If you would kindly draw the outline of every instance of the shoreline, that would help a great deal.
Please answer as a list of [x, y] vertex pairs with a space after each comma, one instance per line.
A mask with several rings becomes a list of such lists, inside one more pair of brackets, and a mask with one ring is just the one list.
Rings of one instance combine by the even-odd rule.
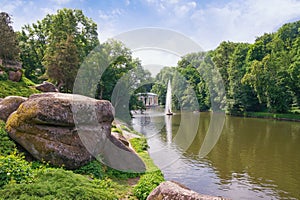
[[257, 112], [244, 112], [246, 113], [238, 114], [225, 114], [227, 115], [237, 117], [251, 118], [266, 119], [271, 119], [281, 121], [299, 122], [300, 122], [300, 114], [286, 113], [275, 113]]

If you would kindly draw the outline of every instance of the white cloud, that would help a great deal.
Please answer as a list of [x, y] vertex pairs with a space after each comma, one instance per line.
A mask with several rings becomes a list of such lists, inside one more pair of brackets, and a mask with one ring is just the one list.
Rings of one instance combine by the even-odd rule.
[[98, 15], [100, 19], [105, 20], [113, 20], [122, 15], [123, 11], [117, 8], [115, 9], [114, 9], [110, 11], [106, 11], [100, 10], [98, 11], [99, 15]]
[[114, 36], [120, 32], [120, 30], [118, 30], [118, 23], [120, 18], [124, 15], [124, 11], [121, 9], [116, 8], [109, 11], [105, 11], [101, 10], [98, 11], [98, 18], [93, 18], [93, 19], [99, 26], [99, 33], [100, 41], [101, 43]]
[[174, 10], [175, 13], [177, 17], [182, 17], [189, 13], [192, 10], [196, 8], [197, 4], [197, 3], [193, 1], [194, 2], [188, 2], [184, 4], [180, 5], [176, 5], [173, 10]]
[[295, 0], [274, 0], [270, 1], [266, 0], [247, 0], [243, 1], [233, 1], [222, 7], [212, 6], [208, 6], [207, 8], [198, 10], [189, 18], [193, 25], [196, 34], [194, 35], [201, 44], [203, 44], [205, 49], [210, 49], [214, 48], [222, 41], [226, 40], [244, 42], [253, 42], [256, 36], [259, 36], [266, 32], [271, 32], [284, 23], [295, 18], [300, 17], [300, 2]]
[[50, 0], [52, 1], [59, 5], [62, 5], [70, 3], [72, 0]]

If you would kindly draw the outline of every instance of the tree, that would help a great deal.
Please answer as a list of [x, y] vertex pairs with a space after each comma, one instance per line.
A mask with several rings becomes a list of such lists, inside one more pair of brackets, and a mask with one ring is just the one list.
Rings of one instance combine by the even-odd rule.
[[168, 80], [171, 80], [173, 84], [173, 77], [176, 70], [176, 68], [174, 67], [165, 67], [156, 75], [155, 79], [155, 83], [152, 87], [151, 92], [158, 94], [158, 100], [161, 105], [165, 105], [167, 88]]
[[298, 105], [300, 105], [300, 37], [294, 41], [292, 53], [292, 57], [293, 61], [289, 67], [288, 71], [291, 77], [291, 88], [294, 93], [295, 94]]
[[259, 103], [255, 92], [250, 85], [242, 81], [243, 78], [246, 72], [247, 63], [246, 62], [247, 53], [249, 49], [250, 45], [245, 43], [238, 43], [231, 57], [230, 61], [230, 65], [228, 69], [229, 87], [228, 91], [227, 106], [227, 110], [231, 113], [236, 113], [234, 114], [241, 113], [247, 111], [255, 111], [259, 107]]
[[39, 77], [46, 71], [42, 62], [46, 53], [52, 51], [48, 49], [55, 49], [56, 44], [58, 44], [62, 41], [66, 41], [69, 36], [72, 36], [74, 43], [76, 46], [78, 54], [79, 64], [81, 64], [86, 57], [99, 43], [97, 31], [97, 25], [90, 19], [85, 16], [81, 10], [74, 10], [65, 8], [65, 9], [58, 10], [56, 14], [48, 15], [42, 20], [32, 24], [33, 25], [25, 25], [19, 34], [19, 38], [21, 51], [21, 60], [25, 69], [25, 76], [37, 82], [39, 81]]
[[17, 36], [13, 29], [11, 25], [12, 23], [12, 21], [10, 15], [4, 12], [1, 12], [0, 15], [0, 47], [1, 45], [0, 52], [0, 58], [6, 61], [9, 60], [19, 60], [19, 49], [17, 41]]
[[118, 80], [125, 74], [130, 70], [134, 68], [141, 63], [138, 61], [133, 59], [131, 51], [122, 43], [116, 40], [111, 39], [104, 43], [100, 45], [99, 52], [99, 59], [101, 56], [102, 60], [98, 60], [102, 63], [99, 63], [104, 70], [98, 83], [97, 88], [97, 98], [102, 99], [111, 100], [112, 92]]
[[199, 72], [198, 69], [203, 61], [205, 56], [205, 52], [199, 52], [197, 53], [193, 53], [186, 55], [178, 62], [178, 66], [177, 69], [180, 74], [184, 77], [185, 77], [189, 85], [186, 89], [185, 94], [184, 92], [185, 95], [190, 96], [190, 98], [186, 97], [184, 99], [185, 104], [190, 101], [190, 104], [195, 105], [195, 103], [193, 99], [191, 99], [191, 95], [192, 90], [195, 94], [198, 102], [199, 108], [194, 108], [197, 110], [206, 111], [208, 110], [210, 106], [208, 89], [205, 82], [203, 78]]
[[52, 82], [55, 82], [58, 87], [61, 91], [67, 92], [71, 92], [73, 88], [73, 84], [79, 67], [79, 58], [77, 48], [75, 44], [72, 36], [68, 36], [66, 40], [62, 40], [53, 47], [48, 49], [46, 54], [44, 58], [44, 63], [47, 69], [46, 73]]
[[213, 52], [212, 58], [214, 65], [219, 71], [222, 77], [225, 88], [225, 91], [228, 91], [229, 84], [228, 79], [228, 70], [230, 63], [230, 58], [234, 51], [236, 44], [232, 42], [222, 42]]

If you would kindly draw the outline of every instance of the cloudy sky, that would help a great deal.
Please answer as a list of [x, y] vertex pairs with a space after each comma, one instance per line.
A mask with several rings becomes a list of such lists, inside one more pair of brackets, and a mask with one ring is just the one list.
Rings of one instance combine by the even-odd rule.
[[[98, 24], [98, 28], [100, 43], [121, 33], [139, 28], [152, 27], [167, 29], [180, 33], [196, 42], [202, 49], [207, 50], [215, 49], [221, 41], [248, 42], [253, 42], [257, 36], [276, 31], [279, 27], [285, 23], [300, 20], [300, 0], [0, 0], [0, 11], [4, 11], [12, 15], [14, 24], [13, 23], [14, 30], [20, 30], [23, 25], [33, 23], [44, 18], [46, 14], [52, 14], [61, 8], [66, 8], [81, 9], [87, 17], [91, 18]], [[143, 61], [143, 65], [151, 65], [155, 64], [175, 66], [180, 57], [161, 53], [154, 59], [153, 52], [134, 52]], [[147, 58], [152, 61], [147, 62]]]
[[32, 23], [43, 18], [47, 13], [55, 13], [57, 9], [64, 8], [74, 8], [83, 10], [84, 14], [94, 20], [98, 25], [99, 36], [101, 41], [105, 41], [106, 39], [122, 32], [134, 29], [146, 27], [157, 27], [170, 29], [181, 33], [191, 38], [199, 44], [206, 50], [213, 49], [222, 41], [254, 42], [256, 36], [259, 36], [266, 32], [275, 32], [282, 24], [300, 19], [300, 0], [109, 0], [5, 0], [0, 0], [0, 10], [7, 12], [13, 16], [14, 26], [15, 30], [19, 30], [25, 24]]

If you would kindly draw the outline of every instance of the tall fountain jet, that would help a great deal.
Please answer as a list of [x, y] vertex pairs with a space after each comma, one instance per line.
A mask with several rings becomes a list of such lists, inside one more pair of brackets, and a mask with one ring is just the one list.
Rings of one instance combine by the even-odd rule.
[[172, 97], [171, 84], [169, 79], [167, 89], [166, 99], [165, 108], [165, 114], [168, 115], [173, 115], [172, 110], [171, 112], [172, 104]]

